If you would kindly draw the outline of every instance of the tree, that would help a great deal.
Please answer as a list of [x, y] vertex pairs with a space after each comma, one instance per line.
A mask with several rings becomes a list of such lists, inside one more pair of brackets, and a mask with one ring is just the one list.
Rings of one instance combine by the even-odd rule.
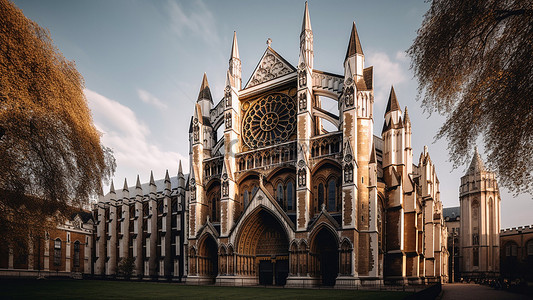
[[422, 105], [430, 113], [437, 112], [446, 116], [446, 120], [437, 134], [436, 139], [444, 138], [448, 141], [450, 157], [455, 167], [465, 164], [478, 138], [482, 140], [487, 154], [489, 166], [499, 175], [500, 183], [516, 193], [533, 192], [532, 169], [533, 159], [533, 0], [514, 1], [510, 0], [433, 0], [413, 44], [407, 51], [411, 59], [411, 66], [419, 82], [419, 96], [423, 98]]
[[135, 258], [131, 257], [125, 257], [120, 260], [120, 261], [118, 265], [118, 270], [119, 274], [123, 276], [125, 280], [130, 280], [131, 277], [133, 273], [135, 266]]
[[0, 0], [0, 235], [3, 241], [12, 242], [16, 239], [27, 238], [30, 233], [50, 229], [88, 201], [90, 195], [101, 190], [102, 179], [108, 179], [114, 171], [116, 165], [111, 150], [101, 145], [99, 133], [94, 126], [84, 93], [84, 82], [74, 63], [65, 59], [61, 53], [53, 44], [49, 32], [24, 16], [21, 10], [7, 0]]

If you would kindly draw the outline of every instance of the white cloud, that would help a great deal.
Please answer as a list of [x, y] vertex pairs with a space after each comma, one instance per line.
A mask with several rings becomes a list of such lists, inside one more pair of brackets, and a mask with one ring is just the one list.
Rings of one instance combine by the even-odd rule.
[[204, 41], [210, 44], [218, 43], [220, 40], [217, 33], [217, 28], [215, 25], [215, 18], [213, 14], [201, 0], [190, 2], [191, 7], [187, 10], [183, 4], [175, 1], [169, 0], [167, 4], [167, 11], [169, 15], [171, 29], [180, 37], [187, 33], [198, 36], [204, 39]]
[[160, 109], [166, 109], [169, 107], [168, 106], [156, 97], [147, 91], [142, 89], [138, 89], [137, 92], [139, 97], [144, 103], [151, 104], [155, 106]]
[[400, 51], [396, 53], [396, 58], [392, 61], [386, 53], [376, 51], [366, 57], [368, 65], [374, 65], [375, 83], [375, 106], [374, 110], [378, 112], [384, 110], [390, 91], [391, 85], [395, 86], [406, 81], [409, 78], [406, 71], [400, 62], [402, 62], [406, 60], [404, 53]]
[[153, 169], [155, 178], [163, 178], [166, 169], [168, 169], [171, 176], [175, 176], [177, 172], [178, 160], [182, 160], [184, 172], [188, 171], [188, 158], [180, 153], [172, 151], [164, 150], [148, 140], [150, 133], [148, 126], [143, 122], [137, 118], [136, 114], [128, 107], [114, 100], [108, 98], [89, 89], [85, 89], [85, 94], [92, 112], [95, 125], [103, 134], [102, 139], [102, 143], [108, 147], [112, 148], [117, 162], [116, 183], [121, 185], [123, 178], [127, 177], [130, 186], [138, 173], [143, 181], [148, 181], [149, 171]]

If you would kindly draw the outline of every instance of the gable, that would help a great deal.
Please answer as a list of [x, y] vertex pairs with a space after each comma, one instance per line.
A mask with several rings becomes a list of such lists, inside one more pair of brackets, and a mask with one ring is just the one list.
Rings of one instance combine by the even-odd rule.
[[270, 47], [267, 48], [261, 59], [255, 69], [246, 86], [246, 88], [252, 87], [262, 83], [282, 76], [297, 70], [282, 57]]

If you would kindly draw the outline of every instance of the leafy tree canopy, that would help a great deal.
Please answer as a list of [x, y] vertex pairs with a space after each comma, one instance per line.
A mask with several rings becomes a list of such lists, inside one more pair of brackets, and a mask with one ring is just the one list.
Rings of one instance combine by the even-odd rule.
[[456, 167], [466, 163], [478, 138], [482, 139], [488, 158], [488, 163], [499, 176], [500, 183], [516, 193], [533, 191], [533, 179], [531, 169], [533, 165], [533, 0], [433, 0], [414, 42], [408, 50], [414, 72], [419, 81], [419, 94], [422, 98], [422, 106], [429, 112], [439, 112], [447, 117], [436, 138], [446, 138], [451, 159]]
[[94, 126], [84, 93], [84, 82], [74, 63], [65, 59], [61, 53], [53, 44], [49, 32], [24, 16], [21, 10], [7, 0], [0, 0], [0, 236], [9, 239], [26, 236], [37, 228], [46, 229], [56, 225], [63, 217], [70, 217], [71, 210], [87, 203], [90, 195], [101, 190], [101, 182], [113, 173], [116, 165], [111, 150], [101, 145], [99, 133]]

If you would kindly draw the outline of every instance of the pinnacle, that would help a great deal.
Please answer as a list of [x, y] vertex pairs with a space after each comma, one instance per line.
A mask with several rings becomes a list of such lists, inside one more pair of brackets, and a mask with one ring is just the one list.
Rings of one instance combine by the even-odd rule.
[[389, 112], [396, 111], [400, 111], [400, 106], [397, 99], [393, 86], [391, 86], [391, 91], [389, 97], [387, 106], [385, 114], [386, 114]]
[[485, 170], [484, 164], [478, 151], [477, 145], [474, 150], [474, 155], [473, 155], [471, 163], [467, 172], [467, 174], [472, 174], [478, 173]]
[[128, 191], [128, 187], [126, 178], [125, 177], [124, 182], [123, 191]]
[[110, 189], [110, 193], [115, 193], [114, 183], [112, 179], [111, 181]]
[[408, 123], [410, 124], [411, 123], [408, 112], [407, 106], [405, 107], [404, 120], [404, 124], [408, 124]]
[[166, 171], [165, 178], [165, 182], [170, 182], [170, 177], [168, 172], [168, 168]]
[[178, 174], [183, 174], [182, 168], [182, 164], [180, 159], [179, 161]]
[[136, 186], [136, 188], [141, 188], [141, 185], [139, 175], [137, 175]]
[[240, 59], [239, 54], [237, 39], [236, 33], [234, 30], [234, 33], [232, 47], [231, 55], [230, 60], [233, 59]]
[[155, 185], [155, 183], [153, 175], [153, 171], [151, 171], [150, 178], [150, 185]]
[[305, 5], [304, 16], [302, 24], [302, 28], [301, 32], [303, 33], [304, 32], [307, 30], [312, 31], [310, 19], [309, 15], [308, 4], [306, 0]]
[[357, 54], [364, 55], [363, 52], [362, 48], [358, 35], [355, 23], [354, 21], [351, 33], [347, 51], [345, 60], [352, 56]]
[[203, 100], [201, 99], [206, 99], [212, 102], [213, 102], [209, 86], [206, 73], [204, 73], [202, 83], [198, 97], [198, 101]]

